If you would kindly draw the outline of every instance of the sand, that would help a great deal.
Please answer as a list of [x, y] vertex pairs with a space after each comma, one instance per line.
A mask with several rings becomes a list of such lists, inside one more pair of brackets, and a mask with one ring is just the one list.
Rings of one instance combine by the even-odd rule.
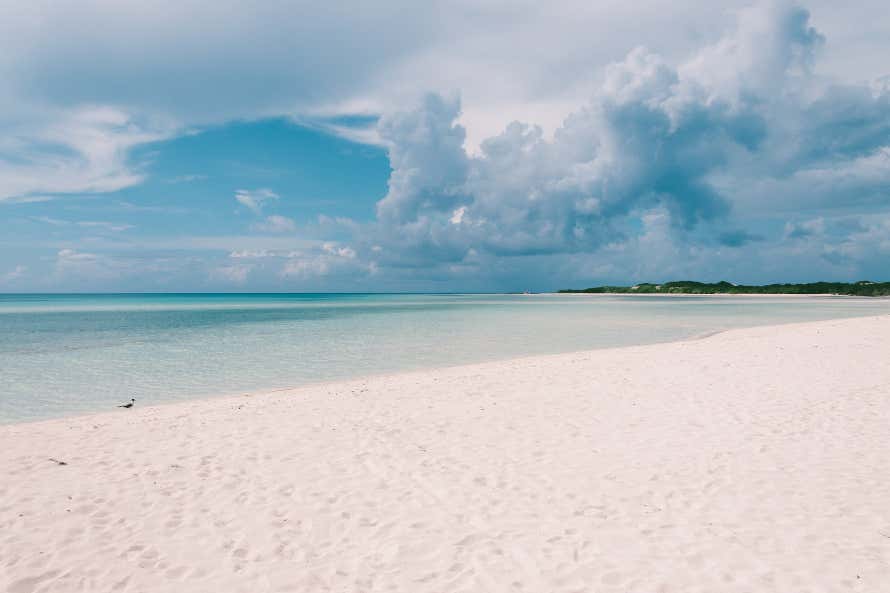
[[100, 415], [0, 427], [0, 591], [313, 592], [317, 591], [488, 592], [890, 592], [890, 316], [735, 330], [696, 341], [528, 358], [380, 377], [256, 395], [114, 411]]

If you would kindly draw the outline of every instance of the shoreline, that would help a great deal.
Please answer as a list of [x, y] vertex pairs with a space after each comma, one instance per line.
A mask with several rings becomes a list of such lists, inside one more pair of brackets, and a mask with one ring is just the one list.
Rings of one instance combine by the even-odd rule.
[[875, 296], [853, 295], [830, 293], [815, 293], [811, 294], [791, 293], [688, 293], [676, 292], [672, 293], [628, 292], [579, 292], [534, 293], [533, 294], [566, 296], [570, 295], [597, 296], [625, 296], [648, 297], [716, 297], [763, 298], [767, 297], [784, 298], [824, 298], [828, 297], [835, 298], [872, 300], [879, 299], [890, 299], [890, 296]]
[[9, 591], [184, 590], [253, 591], [598, 591], [611, 592], [874, 591], [890, 579], [890, 441], [890, 315], [732, 329], [699, 339], [518, 358], [390, 374], [231, 397], [221, 397], [0, 426], [0, 550], [0, 589]]
[[122, 414], [133, 414], [143, 410], [155, 410], [184, 405], [217, 402], [247, 398], [274, 396], [307, 389], [336, 389], [347, 384], [384, 379], [390, 379], [408, 375], [433, 373], [500, 363], [513, 362], [517, 363], [570, 355], [577, 355], [605, 351], [619, 351], [625, 349], [691, 342], [702, 340], [731, 331], [761, 327], [769, 327], [814, 322], [789, 322], [785, 324], [774, 324], [744, 328], [727, 328], [705, 331], [680, 340], [671, 340], [624, 346], [609, 346], [605, 347], [544, 354], [533, 354], [450, 365], [425, 367], [357, 376], [352, 378], [317, 381], [292, 386], [263, 388], [254, 390], [206, 395], [145, 405], [138, 404], [129, 410], [108, 409], [99, 411], [32, 420], [0, 422], [0, 434], [4, 428], [47, 423], [63, 423], [67, 421], [86, 420], [95, 417], [116, 416]]
[[[163, 401], [148, 405], [137, 405], [131, 410], [126, 411], [111, 409], [31, 420], [14, 421], [0, 421], [0, 432], [8, 427], [83, 419], [87, 419], [96, 416], [117, 415], [123, 413], [132, 414], [140, 410], [156, 409], [202, 402], [216, 402], [241, 398], [260, 397], [307, 389], [336, 388], [341, 384], [366, 381], [385, 378], [394, 378], [403, 375], [434, 372], [497, 363], [517, 362], [533, 359], [585, 354], [606, 351], [619, 351], [625, 349], [700, 341], [725, 333], [750, 329], [791, 326], [840, 321], [851, 319], [880, 318], [885, 316], [865, 315], [859, 317], [846, 317], [815, 321], [793, 321], [741, 327], [728, 327], [704, 331], [679, 340], [674, 339], [622, 346], [608, 346], [543, 354], [534, 354], [440, 366], [422, 367], [391, 372], [376, 373], [349, 378], [317, 381], [291, 386], [261, 388], [249, 391], [209, 394], [175, 400]], [[723, 295], [641, 295], [645, 296], [725, 296]], [[788, 295], [801, 297], [822, 296], [820, 295]], [[741, 295], [759, 297], [772, 295]]]

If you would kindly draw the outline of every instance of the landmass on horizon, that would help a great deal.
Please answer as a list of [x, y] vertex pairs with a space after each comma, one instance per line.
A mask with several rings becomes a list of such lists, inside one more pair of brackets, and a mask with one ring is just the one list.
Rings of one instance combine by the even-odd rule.
[[854, 283], [833, 282], [793, 283], [782, 283], [762, 285], [749, 285], [735, 284], [725, 281], [714, 283], [706, 283], [694, 281], [673, 281], [659, 284], [651, 283], [641, 283], [630, 286], [600, 286], [581, 289], [560, 289], [559, 293], [669, 294], [825, 294], [851, 296], [865, 296], [869, 297], [890, 296], [890, 282], [875, 282], [862, 280]]

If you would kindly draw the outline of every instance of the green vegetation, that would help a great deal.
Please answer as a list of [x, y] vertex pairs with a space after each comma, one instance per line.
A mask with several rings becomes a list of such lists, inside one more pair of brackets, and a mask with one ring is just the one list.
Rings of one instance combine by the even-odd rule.
[[563, 289], [559, 293], [609, 293], [632, 294], [825, 294], [859, 296], [890, 296], [890, 282], [879, 282], [861, 281], [853, 283], [827, 282], [819, 282], [800, 284], [772, 284], [759, 286], [751, 285], [737, 285], [724, 281], [716, 283], [706, 283], [690, 281], [675, 281], [661, 284], [645, 283], [629, 286], [602, 286], [583, 289]]

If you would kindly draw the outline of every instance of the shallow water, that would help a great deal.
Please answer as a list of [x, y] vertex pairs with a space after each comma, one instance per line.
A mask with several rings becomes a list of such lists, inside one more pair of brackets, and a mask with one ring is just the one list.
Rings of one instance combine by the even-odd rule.
[[105, 410], [134, 396], [138, 405], [293, 386], [373, 374], [531, 355], [676, 340], [734, 327], [890, 313], [890, 300], [841, 297], [781, 297], [550, 295], [390, 295], [183, 294], [177, 295], [0, 295], [0, 423], [32, 420]]

